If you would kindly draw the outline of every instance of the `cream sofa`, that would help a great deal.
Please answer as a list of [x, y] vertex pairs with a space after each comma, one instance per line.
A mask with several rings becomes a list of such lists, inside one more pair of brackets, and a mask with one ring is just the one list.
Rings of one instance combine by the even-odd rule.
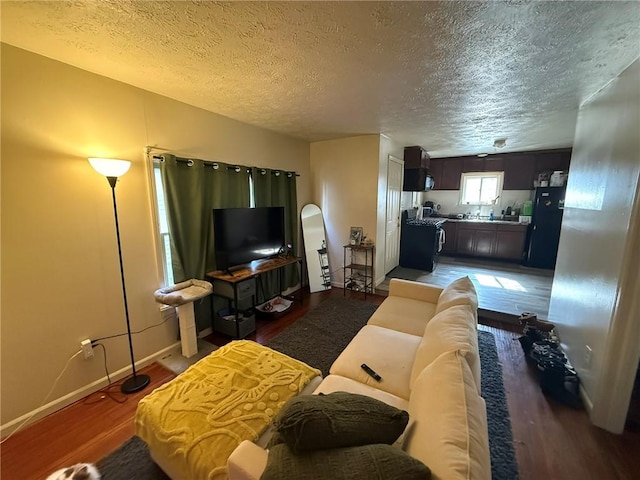
[[[409, 412], [410, 420], [401, 440], [401, 448], [410, 455], [420, 460], [430, 468], [434, 479], [491, 479], [485, 402], [480, 395], [480, 366], [477, 331], [477, 296], [472, 283], [467, 276], [453, 282], [445, 288], [397, 279], [391, 280], [389, 294], [368, 322], [352, 340], [332, 365], [330, 372], [313, 393], [327, 393], [342, 391], [367, 395]], [[243, 441], [228, 459], [228, 475], [231, 480], [259, 479], [266, 465], [269, 452], [251, 442]], [[379, 382], [367, 374], [361, 367], [364, 362], [383, 378]]]

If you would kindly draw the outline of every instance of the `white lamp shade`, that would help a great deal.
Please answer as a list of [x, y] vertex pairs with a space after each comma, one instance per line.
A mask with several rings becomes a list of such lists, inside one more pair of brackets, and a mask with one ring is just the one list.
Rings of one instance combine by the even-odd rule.
[[107, 177], [119, 177], [125, 174], [129, 170], [131, 163], [130, 161], [116, 159], [94, 158], [89, 158], [88, 160], [94, 169], [101, 174]]

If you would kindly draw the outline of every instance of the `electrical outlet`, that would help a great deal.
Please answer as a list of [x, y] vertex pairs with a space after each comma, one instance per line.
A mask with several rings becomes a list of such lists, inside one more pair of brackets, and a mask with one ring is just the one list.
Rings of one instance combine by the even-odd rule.
[[593, 353], [591, 348], [589, 345], [585, 345], [584, 359], [585, 367], [589, 368], [591, 365], [592, 357], [592, 353]]
[[94, 354], [91, 340], [90, 339], [86, 339], [81, 342], [81, 346], [84, 356], [85, 359], [90, 359], [94, 357]]

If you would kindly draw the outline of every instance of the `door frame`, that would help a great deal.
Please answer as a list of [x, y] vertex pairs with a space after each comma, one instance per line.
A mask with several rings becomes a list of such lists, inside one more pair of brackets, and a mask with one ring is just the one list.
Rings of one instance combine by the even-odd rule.
[[[384, 233], [385, 243], [383, 261], [384, 268], [383, 269], [385, 275], [394, 268], [399, 265], [399, 251], [400, 241], [399, 243], [400, 229], [400, 222], [401, 200], [398, 203], [398, 208], [395, 216], [397, 220], [398, 250], [396, 253], [394, 258], [398, 258], [398, 263], [395, 265], [389, 268], [387, 262], [387, 251], [388, 245], [386, 240], [387, 238], [387, 224], [389, 220], [388, 215], [388, 208], [385, 208], [385, 228]], [[387, 160], [387, 179], [385, 193], [385, 207], [388, 207], [390, 190], [389, 185], [389, 170], [391, 163], [398, 164], [401, 168], [402, 173], [401, 175], [399, 189], [401, 197], [402, 191], [402, 187], [404, 179], [404, 160], [393, 155], [389, 154]]]

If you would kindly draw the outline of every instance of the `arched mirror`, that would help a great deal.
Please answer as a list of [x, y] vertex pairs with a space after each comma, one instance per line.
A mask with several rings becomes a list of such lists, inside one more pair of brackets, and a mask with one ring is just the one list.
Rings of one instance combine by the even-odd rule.
[[324, 290], [330, 289], [331, 285], [330, 270], [323, 218], [322, 212], [318, 206], [313, 204], [306, 204], [301, 211], [301, 219], [303, 234], [304, 245], [306, 253], [306, 260], [310, 291], [312, 293]]

